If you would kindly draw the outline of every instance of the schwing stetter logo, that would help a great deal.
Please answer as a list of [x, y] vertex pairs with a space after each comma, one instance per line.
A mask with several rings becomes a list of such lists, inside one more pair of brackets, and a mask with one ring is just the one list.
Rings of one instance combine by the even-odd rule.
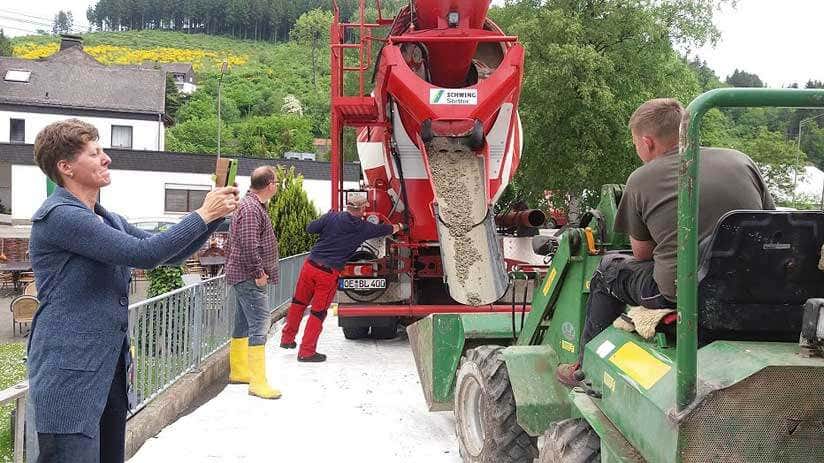
[[477, 89], [441, 89], [431, 88], [429, 102], [432, 104], [463, 105], [477, 105]]

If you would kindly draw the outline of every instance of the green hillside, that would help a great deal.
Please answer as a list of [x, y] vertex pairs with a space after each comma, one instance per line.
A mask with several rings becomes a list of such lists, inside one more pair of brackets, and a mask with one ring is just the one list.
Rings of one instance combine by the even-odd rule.
[[[490, 10], [490, 16], [506, 33], [519, 36], [526, 54], [519, 112], [524, 125], [524, 155], [514, 185], [515, 194], [538, 204], [548, 189], [596, 200], [597, 184], [622, 183], [639, 164], [626, 123], [637, 105], [653, 97], [674, 97], [686, 104], [702, 92], [721, 86], [750, 87], [764, 85], [758, 76], [742, 70], [719, 78], [698, 55], [685, 54], [719, 38], [710, 4], [724, 3], [728, 0], [686, 0], [624, 4], [620, 2], [587, 3], [585, 7], [576, 2], [540, 2], [513, 0]], [[236, 40], [223, 36], [158, 31], [153, 28], [220, 31], [232, 35], [247, 36], [260, 18], [246, 17], [243, 27], [228, 30], [228, 23], [195, 18], [179, 23], [161, 19], [144, 23], [101, 8], [104, 28], [148, 28], [153, 30], [90, 33], [85, 38], [87, 51], [104, 63], [192, 62], [197, 70], [199, 90], [178, 105], [172, 92], [168, 111], [176, 122], [166, 130], [168, 150], [211, 153], [217, 149], [217, 86], [220, 62], [229, 61], [230, 70], [223, 80], [222, 117], [222, 151], [275, 158], [287, 151], [311, 151], [313, 138], [329, 138], [329, 99], [328, 36], [331, 12], [320, 9], [305, 12], [290, 24], [289, 42]], [[824, 167], [824, 120], [813, 110], [760, 109], [713, 111], [704, 123], [704, 144], [736, 148], [750, 155], [761, 167], [768, 184], [782, 203], [808, 208], [811, 198], [794, 198], [794, 186], [808, 160], [820, 168]], [[57, 51], [56, 37], [25, 37], [14, 39], [15, 55], [34, 59]], [[345, 154], [352, 159], [354, 142], [351, 131], [345, 135]], [[818, 76], [811, 76], [806, 88], [824, 88]], [[312, 42], [316, 36], [316, 69], [313, 77]], [[285, 39], [282, 31], [273, 36]]]
[[[87, 52], [105, 64], [137, 64], [148, 61], [169, 62], [192, 62], [196, 68], [198, 89], [193, 95], [184, 98], [180, 107], [173, 116], [175, 123], [167, 129], [167, 150], [209, 153], [216, 152], [217, 106], [217, 85], [221, 61], [228, 61], [229, 67], [222, 84], [222, 151], [275, 158], [290, 150], [311, 151], [313, 137], [328, 138], [328, 96], [329, 82], [328, 49], [323, 42], [316, 51], [316, 77], [313, 86], [312, 47], [294, 41], [285, 43], [258, 42], [201, 34], [146, 30], [140, 31], [88, 33], [84, 37], [84, 46]], [[59, 39], [53, 36], [28, 36], [13, 39], [14, 55], [32, 60], [57, 52]]]

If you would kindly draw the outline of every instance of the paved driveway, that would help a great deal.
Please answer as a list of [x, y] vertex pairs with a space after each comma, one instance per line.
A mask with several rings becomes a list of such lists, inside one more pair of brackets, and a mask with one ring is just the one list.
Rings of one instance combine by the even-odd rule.
[[284, 392], [280, 400], [268, 401], [248, 396], [246, 385], [229, 385], [215, 398], [162, 431], [157, 437], [147, 442], [129, 463], [182, 462], [349, 462], [366, 463], [409, 462], [460, 463], [451, 412], [429, 413], [426, 408], [406, 335], [390, 341], [349, 341], [344, 339], [335, 317], [329, 315], [318, 349], [330, 357], [324, 364], [304, 364], [296, 362], [296, 351], [279, 349], [280, 327], [267, 345], [267, 360], [270, 382]]

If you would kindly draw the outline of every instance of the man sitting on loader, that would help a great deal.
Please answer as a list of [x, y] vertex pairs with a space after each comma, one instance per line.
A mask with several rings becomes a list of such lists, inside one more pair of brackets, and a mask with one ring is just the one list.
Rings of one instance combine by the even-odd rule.
[[[679, 157], [679, 127], [686, 109], [675, 99], [653, 99], [641, 105], [631, 117], [629, 125], [636, 151], [643, 164], [629, 176], [617, 211], [614, 230], [629, 234], [633, 256], [616, 253], [606, 255], [591, 279], [586, 318], [581, 337], [578, 362], [574, 364], [561, 364], [555, 375], [562, 384], [575, 387], [584, 376], [575, 373], [581, 368], [585, 345], [619, 317], [627, 305], [656, 309], [671, 309], [675, 307], [676, 293], [675, 284], [677, 253], [677, 210]], [[775, 209], [775, 205], [758, 168], [748, 156], [736, 150], [715, 148], [702, 148], [699, 196], [699, 242], [711, 235], [718, 220], [729, 211], [742, 209], [749, 210]]]

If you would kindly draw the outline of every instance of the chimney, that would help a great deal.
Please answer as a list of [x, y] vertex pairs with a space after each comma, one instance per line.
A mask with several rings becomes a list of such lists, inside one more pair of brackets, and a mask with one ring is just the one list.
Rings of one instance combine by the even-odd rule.
[[61, 34], [60, 51], [73, 47], [79, 47], [82, 51], [83, 45], [83, 40], [81, 36], [64, 34]]

